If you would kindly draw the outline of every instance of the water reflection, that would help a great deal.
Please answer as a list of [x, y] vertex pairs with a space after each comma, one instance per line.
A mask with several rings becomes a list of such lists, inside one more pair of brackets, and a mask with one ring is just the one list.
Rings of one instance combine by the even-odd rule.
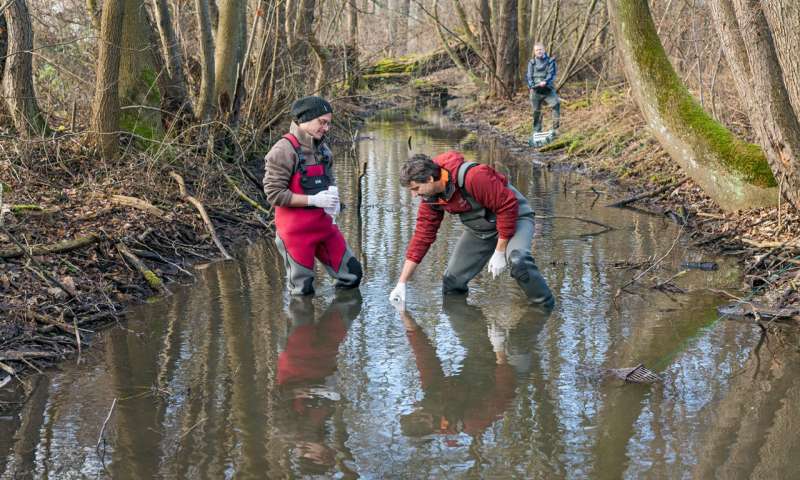
[[352, 461], [352, 456], [346, 446], [347, 431], [341, 419], [341, 394], [332, 375], [336, 370], [339, 347], [344, 339], [351, 324], [360, 312], [362, 300], [358, 290], [342, 293], [319, 315], [315, 315], [315, 305], [310, 297], [291, 298], [289, 305], [290, 328], [283, 351], [279, 354], [276, 381], [279, 388], [280, 406], [276, 416], [278, 420], [273, 438], [288, 443], [294, 467], [298, 473], [319, 474], [331, 471], [338, 462], [342, 470], [347, 470], [346, 461]]
[[[533, 168], [528, 160], [491, 145], [466, 152], [469, 159], [491, 164], [508, 176], [544, 218], [537, 222], [532, 251], [558, 302], [553, 313], [532, 311], [508, 274], [494, 280], [481, 274], [472, 281], [468, 299], [441, 295], [441, 273], [462, 230], [457, 221], [446, 221], [409, 288], [409, 318], [400, 317], [387, 301], [414, 226], [416, 207], [408, 192], [397, 186], [397, 170], [409, 153], [407, 138], [413, 136], [412, 151], [434, 155], [455, 146], [463, 133], [447, 134], [446, 122], [437, 117], [434, 133], [416, 123], [384, 119], [368, 124], [363, 133], [374, 139], [360, 143], [352, 158], [338, 154], [337, 175], [345, 204], [356, 205], [359, 168], [366, 161], [362, 209], [348, 208], [336, 220], [367, 268], [360, 299], [337, 296], [329, 278], [321, 282], [314, 300], [291, 300], [286, 294], [280, 259], [267, 239], [242, 252], [239, 261], [216, 264], [198, 271], [197, 283], [158, 303], [135, 308], [125, 326], [107, 332], [81, 365], [65, 363], [60, 370], [31, 379], [32, 395], [25, 405], [4, 402], [0, 422], [0, 478], [465, 478], [791, 478], [799, 468], [797, 411], [800, 407], [800, 359], [797, 336], [772, 334], [757, 348], [760, 330], [752, 325], [716, 318], [715, 307], [724, 300], [707, 290], [738, 287], [740, 272], [723, 258], [716, 272], [693, 271], [674, 280], [688, 294], [668, 295], [651, 287], [679, 272], [681, 262], [709, 259], [675, 240], [679, 229], [662, 218], [602, 207], [575, 176]], [[625, 385], [602, 377], [604, 369], [634, 366], [641, 361], [665, 377], [662, 386]], [[625, 265], [663, 256], [662, 263], [625, 292], [616, 292], [641, 270], [626, 270]], [[616, 228], [603, 234], [568, 217], [588, 217]], [[98, 437], [115, 398], [116, 403], [97, 451]]]

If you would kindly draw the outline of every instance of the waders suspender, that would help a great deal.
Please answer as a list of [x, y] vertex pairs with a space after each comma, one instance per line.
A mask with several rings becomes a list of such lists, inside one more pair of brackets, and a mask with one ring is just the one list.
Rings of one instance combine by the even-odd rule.
[[465, 186], [465, 181], [467, 172], [473, 167], [477, 166], [479, 164], [475, 162], [463, 162], [459, 167], [457, 173], [457, 187], [461, 190], [464, 197], [470, 204], [473, 209], [485, 208], [477, 202], [467, 190]]

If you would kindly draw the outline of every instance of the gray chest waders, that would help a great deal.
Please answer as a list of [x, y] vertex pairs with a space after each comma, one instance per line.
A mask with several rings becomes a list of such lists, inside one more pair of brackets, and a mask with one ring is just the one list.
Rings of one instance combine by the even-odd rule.
[[[468, 282], [481, 272], [494, 252], [497, 242], [496, 215], [478, 203], [465, 189], [465, 179], [467, 171], [478, 163], [465, 161], [459, 168], [457, 174], [457, 184], [465, 198], [472, 207], [470, 211], [459, 214], [461, 220], [467, 229], [458, 241], [445, 271], [442, 286], [444, 294], [468, 293]], [[530, 303], [549, 307], [553, 305], [553, 297], [531, 254], [531, 247], [534, 231], [534, 213], [526, 198], [509, 183], [506, 188], [511, 189], [518, 201], [519, 208], [515, 234], [509, 241], [506, 252], [506, 258], [510, 266], [511, 276], [515, 279]]]
[[[459, 214], [460, 221], [476, 236], [483, 239], [493, 238], [497, 236], [496, 221], [496, 214], [478, 203], [465, 187], [465, 181], [467, 172], [473, 167], [479, 164], [475, 162], [464, 162], [459, 167], [457, 173], [457, 185], [466, 201], [470, 204], [471, 210]], [[515, 188], [509, 183], [507, 186], [514, 194], [519, 206], [518, 214], [520, 217], [528, 215], [532, 216], [533, 212], [526, 198]]]

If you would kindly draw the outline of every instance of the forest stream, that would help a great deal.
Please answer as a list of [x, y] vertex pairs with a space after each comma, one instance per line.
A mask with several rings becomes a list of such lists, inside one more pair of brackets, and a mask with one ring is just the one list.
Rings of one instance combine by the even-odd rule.
[[[469, 297], [442, 297], [440, 275], [463, 226], [449, 217], [409, 287], [407, 312], [397, 312], [388, 301], [415, 225], [416, 200], [398, 184], [398, 170], [410, 151], [433, 155], [458, 147], [468, 133], [453, 127], [436, 111], [384, 113], [367, 121], [352, 152], [334, 147], [339, 190], [347, 206], [336, 220], [366, 270], [360, 291], [338, 292], [320, 269], [316, 297], [299, 299], [287, 296], [281, 260], [272, 240], [265, 238], [238, 252], [237, 260], [198, 267], [194, 285], [172, 287], [173, 295], [130, 309], [125, 323], [102, 333], [91, 348], [55, 369], [28, 377], [33, 392], [0, 420], [0, 478], [104, 478], [127, 479], [178, 478], [526, 478], [789, 478], [800, 470], [797, 412], [800, 408], [800, 359], [796, 348], [777, 334], [764, 335], [756, 324], [719, 317], [716, 308], [730, 300], [719, 292], [737, 292], [742, 274], [734, 258], [713, 258], [686, 245], [680, 227], [665, 217], [603, 206], [609, 202], [575, 174], [542, 169], [529, 157], [515, 158], [501, 147], [485, 144], [463, 149], [469, 159], [494, 165], [531, 201], [538, 217], [532, 254], [557, 298], [552, 313], [529, 307], [508, 272], [496, 281], [484, 273], [472, 281]], [[656, 384], [627, 383], [606, 374], [607, 370], [644, 364], [663, 378]], [[715, 262], [717, 269], [691, 269], [679, 274], [686, 262]], [[21, 398], [6, 391], [0, 401], [13, 405]], [[646, 268], [652, 275], [630, 282]]]

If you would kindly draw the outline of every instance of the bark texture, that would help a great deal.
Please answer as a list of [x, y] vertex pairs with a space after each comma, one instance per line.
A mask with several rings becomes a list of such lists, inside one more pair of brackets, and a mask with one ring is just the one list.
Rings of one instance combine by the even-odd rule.
[[210, 12], [209, 4], [209, 0], [195, 0], [196, 15], [200, 47], [201, 67], [201, 84], [197, 102], [198, 106], [198, 115], [201, 120], [205, 122], [209, 120], [214, 114], [214, 96], [215, 74], [214, 61], [215, 53]]
[[734, 76], [739, 96], [747, 110], [750, 121], [756, 133], [774, 175], [781, 185], [781, 190], [795, 206], [800, 205], [800, 174], [797, 167], [797, 154], [800, 149], [800, 126], [787, 89], [774, 38], [758, 0], [712, 0], [709, 5], [713, 20], [729, 65]]
[[98, 50], [98, 59], [95, 94], [92, 111], [92, 129], [94, 133], [94, 142], [104, 160], [108, 162], [116, 158], [118, 151], [119, 110], [118, 84], [120, 60], [120, 49], [122, 37], [122, 26], [125, 4], [121, 1], [109, 0], [103, 4], [101, 16], [100, 40]]
[[668, 59], [659, 38], [646, 0], [608, 0], [608, 12], [615, 34], [617, 48], [622, 58], [626, 75], [640, 109], [655, 136], [670, 155], [696, 183], [724, 209], [733, 210], [776, 204], [778, 195], [775, 179], [760, 148], [737, 139], [729, 130], [708, 116], [684, 86]]
[[12, 117], [15, 128], [20, 135], [27, 137], [42, 134], [46, 129], [46, 122], [40, 111], [35, 94], [32, 77], [32, 56], [30, 52], [33, 47], [33, 33], [29, 11], [25, 0], [14, 0], [7, 8], [5, 14], [8, 35], [7, 54], [3, 75], [3, 91], [7, 108]]
[[517, 31], [517, 0], [502, 0], [498, 22], [499, 26], [496, 63], [496, 78], [493, 82], [493, 94], [511, 99], [516, 91], [519, 68], [518, 61], [519, 49]]
[[215, 62], [215, 92], [216, 106], [220, 114], [225, 115], [234, 114], [237, 78], [244, 53], [245, 46], [243, 40], [246, 29], [244, 24], [241, 20], [246, 4], [245, 0], [222, 0], [220, 5], [219, 22], [216, 39]]

